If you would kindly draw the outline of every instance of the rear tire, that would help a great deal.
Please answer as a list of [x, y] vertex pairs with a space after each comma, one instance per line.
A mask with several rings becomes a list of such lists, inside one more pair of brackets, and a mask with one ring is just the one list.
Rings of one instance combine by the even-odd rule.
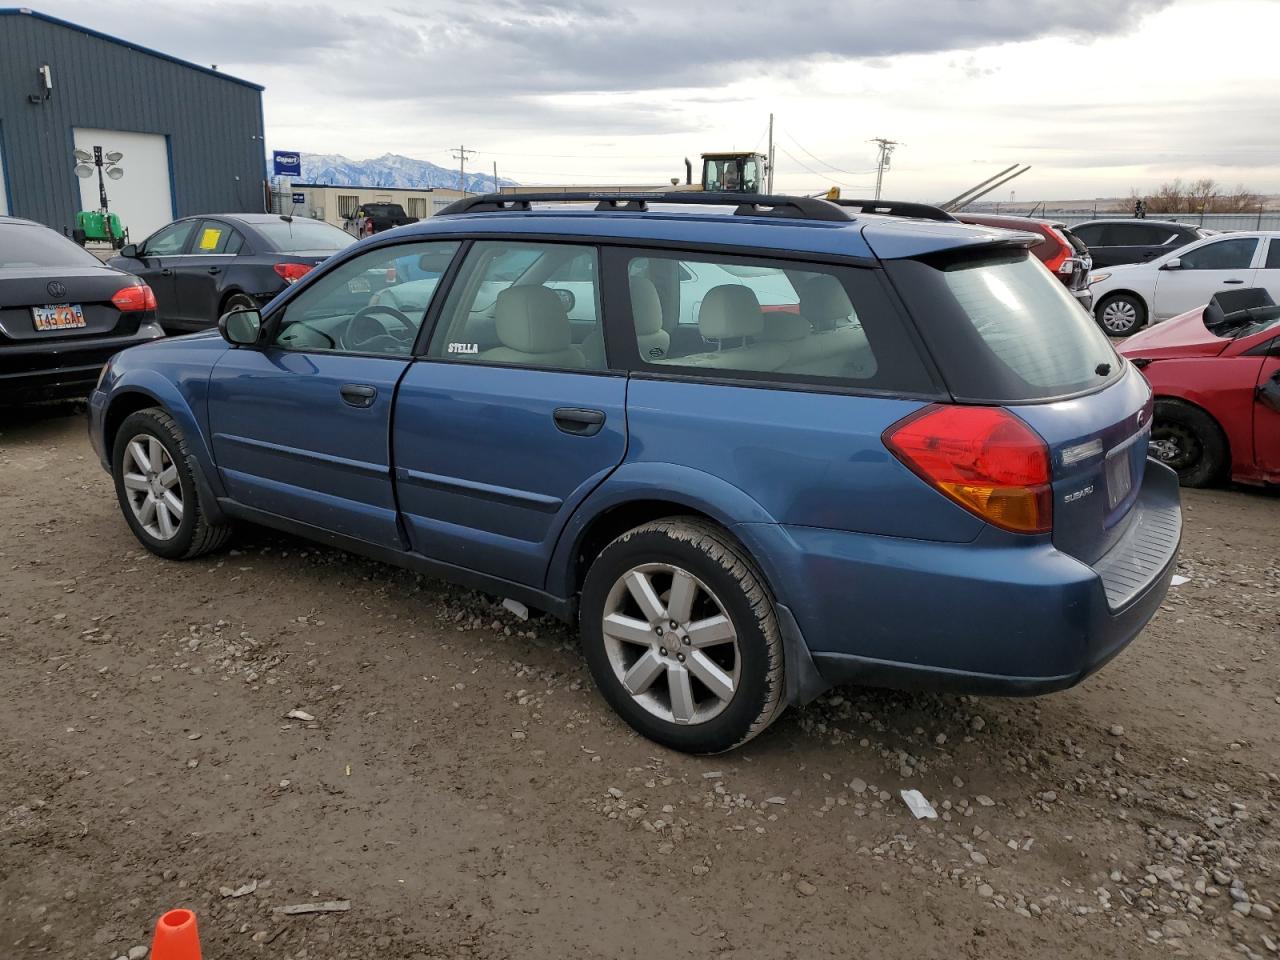
[[218, 319], [223, 314], [239, 309], [255, 309], [257, 305], [254, 300], [247, 295], [242, 293], [233, 293], [224, 301], [223, 306]]
[[168, 559], [190, 559], [222, 547], [231, 536], [230, 526], [210, 523], [195, 480], [196, 466], [181, 428], [163, 408], [153, 407], [131, 413], [121, 424], [113, 444], [112, 473], [122, 513], [137, 539], [152, 553]]
[[1175, 400], [1157, 400], [1154, 407], [1153, 423], [1150, 451], [1155, 458], [1176, 471], [1181, 485], [1189, 487], [1206, 487], [1218, 483], [1223, 477], [1228, 461], [1228, 444], [1220, 426], [1209, 414], [1197, 407]]
[[1105, 297], [1095, 306], [1095, 318], [1107, 336], [1120, 337], [1127, 337], [1143, 327], [1147, 321], [1147, 308], [1140, 298], [1128, 293], [1116, 293]]
[[768, 590], [741, 548], [716, 526], [691, 518], [671, 518], [648, 523], [619, 536], [599, 553], [586, 575], [580, 608], [580, 627], [588, 666], [603, 696], [630, 726], [653, 741], [684, 752], [704, 754], [730, 750], [762, 732], [783, 710], [784, 670], [783, 644]]

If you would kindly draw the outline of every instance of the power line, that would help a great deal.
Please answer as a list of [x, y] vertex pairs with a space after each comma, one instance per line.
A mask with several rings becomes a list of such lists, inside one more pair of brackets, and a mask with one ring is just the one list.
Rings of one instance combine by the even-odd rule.
[[802, 151], [814, 160], [834, 171], [856, 176], [863, 174], [868, 174], [874, 172], [875, 168], [871, 168], [859, 170], [849, 170], [837, 167], [814, 154], [806, 148], [792, 135], [786, 131], [780, 131], [786, 136]]
[[861, 189], [861, 187], [839, 181], [831, 178], [827, 172], [813, 169], [800, 160], [780, 145], [776, 148], [781, 151], [790, 159], [809, 173], [822, 178], [843, 187], [854, 189]]

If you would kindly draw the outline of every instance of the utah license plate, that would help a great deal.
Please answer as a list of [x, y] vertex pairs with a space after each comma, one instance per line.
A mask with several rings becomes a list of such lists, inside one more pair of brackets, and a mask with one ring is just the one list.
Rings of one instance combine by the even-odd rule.
[[40, 331], [54, 331], [86, 327], [86, 322], [81, 305], [77, 304], [59, 304], [36, 307], [32, 307], [35, 330]]

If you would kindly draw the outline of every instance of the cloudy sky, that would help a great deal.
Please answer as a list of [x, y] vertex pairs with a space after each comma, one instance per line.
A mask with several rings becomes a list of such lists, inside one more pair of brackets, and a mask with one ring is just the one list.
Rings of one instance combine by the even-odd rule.
[[886, 195], [939, 201], [1017, 161], [1033, 169], [1011, 185], [1019, 202], [1126, 195], [1173, 177], [1210, 177], [1269, 193], [1280, 192], [1280, 3], [1275, 0], [778, 0], [614, 2], [610, 0], [365, 0], [361, 3], [250, 3], [198, 0], [44, 0], [36, 8], [265, 85], [267, 147], [365, 158], [392, 152], [453, 166], [449, 148], [462, 144], [477, 151], [468, 164], [528, 183], [660, 183], [683, 173], [683, 158], [718, 149], [763, 149], [769, 113], [774, 112], [778, 190], [815, 192], [839, 182], [850, 196], [867, 192], [874, 180], [874, 136], [900, 141], [886, 180]]

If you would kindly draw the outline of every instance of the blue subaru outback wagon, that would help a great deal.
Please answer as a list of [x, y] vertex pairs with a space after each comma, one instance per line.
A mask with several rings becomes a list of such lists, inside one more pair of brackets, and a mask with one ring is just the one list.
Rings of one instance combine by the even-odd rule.
[[759, 733], [786, 707], [841, 681], [1018, 695], [1072, 686], [1120, 651], [1147, 624], [1167, 590], [1182, 527], [1176, 475], [1146, 456], [1153, 403], [1147, 385], [1027, 249], [1033, 237], [922, 218], [881, 216], [802, 197], [659, 195], [467, 198], [425, 222], [375, 236], [337, 255], [261, 309], [227, 313], [217, 331], [129, 349], [111, 361], [91, 399], [91, 435], [132, 532], [156, 555], [190, 559], [224, 544], [233, 520], [260, 523], [521, 601], [579, 625], [586, 660], [604, 697], [631, 726], [657, 742], [696, 753], [728, 749]]

